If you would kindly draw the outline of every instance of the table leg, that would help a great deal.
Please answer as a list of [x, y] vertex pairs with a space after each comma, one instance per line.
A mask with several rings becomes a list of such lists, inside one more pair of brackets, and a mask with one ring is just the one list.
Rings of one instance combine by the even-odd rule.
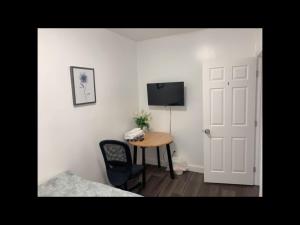
[[137, 162], [137, 146], [134, 146], [134, 155], [133, 162], [136, 166]]
[[174, 179], [174, 174], [172, 160], [170, 149], [170, 148], [169, 144], [166, 145], [167, 149], [167, 152], [169, 165], [170, 173], [171, 178]]
[[146, 170], [145, 155], [145, 149], [146, 148], [142, 147], [142, 165], [144, 166], [143, 175], [143, 187], [145, 187], [146, 183]]
[[161, 166], [160, 161], [160, 156], [159, 147], [157, 147], [157, 154], [158, 168], [162, 167]]

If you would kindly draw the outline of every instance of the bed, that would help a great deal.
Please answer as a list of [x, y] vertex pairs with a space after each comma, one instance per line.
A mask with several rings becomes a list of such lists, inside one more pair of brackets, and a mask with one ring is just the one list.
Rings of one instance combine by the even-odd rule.
[[115, 188], [105, 184], [91, 181], [85, 179], [75, 174], [70, 171], [65, 171], [52, 178], [46, 182], [38, 186], [38, 197], [142, 197], [142, 196], [134, 193]]

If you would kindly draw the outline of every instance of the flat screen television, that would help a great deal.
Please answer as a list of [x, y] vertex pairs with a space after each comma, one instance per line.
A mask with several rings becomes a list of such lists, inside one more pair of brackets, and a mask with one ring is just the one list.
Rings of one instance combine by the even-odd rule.
[[159, 106], [184, 106], [184, 82], [169, 82], [165, 83], [148, 83], [147, 86], [148, 101], [148, 105]]

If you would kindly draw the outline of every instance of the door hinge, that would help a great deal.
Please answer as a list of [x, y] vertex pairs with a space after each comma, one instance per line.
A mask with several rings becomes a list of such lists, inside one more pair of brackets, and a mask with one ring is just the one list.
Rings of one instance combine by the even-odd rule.
[[255, 122], [255, 127], [257, 127], [258, 123], [256, 119]]
[[256, 167], [254, 165], [253, 170], [254, 174], [256, 171]]
[[259, 75], [259, 71], [257, 69], [256, 71], [256, 77], [260, 76]]

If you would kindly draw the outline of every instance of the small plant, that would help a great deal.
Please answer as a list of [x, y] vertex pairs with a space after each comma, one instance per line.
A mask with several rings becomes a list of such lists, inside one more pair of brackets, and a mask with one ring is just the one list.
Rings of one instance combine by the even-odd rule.
[[149, 129], [149, 123], [151, 119], [151, 114], [146, 112], [143, 109], [139, 114], [138, 112], [134, 118], [134, 120], [137, 126], [138, 127], [142, 129], [145, 128]]

